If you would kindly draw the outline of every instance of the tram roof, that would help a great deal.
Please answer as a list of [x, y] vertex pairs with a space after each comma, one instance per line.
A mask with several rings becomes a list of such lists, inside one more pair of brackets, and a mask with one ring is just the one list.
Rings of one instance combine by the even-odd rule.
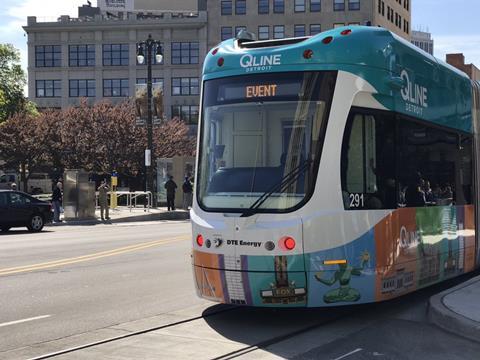
[[[233, 71], [233, 75], [243, 75], [246, 71], [239, 66], [238, 58], [246, 54], [253, 55], [282, 54], [282, 65], [271, 68], [271, 72], [284, 71], [287, 66], [295, 66], [302, 70], [314, 65], [317, 70], [319, 65], [335, 65], [337, 69], [345, 65], [357, 65], [374, 67], [392, 71], [399, 74], [399, 68], [414, 62], [423, 62], [428, 65], [436, 64], [440, 72], [454, 73], [468, 82], [468, 77], [465, 73], [429, 54], [388, 30], [380, 27], [356, 26], [346, 26], [329, 30], [313, 36], [293, 38], [257, 41], [230, 39], [224, 41], [210, 51], [205, 60], [203, 73], [207, 76], [216, 73], [223, 73], [221, 77], [231, 75], [226, 73]], [[302, 54], [306, 50], [312, 50], [314, 55], [309, 59], [305, 59]], [[220, 67], [216, 62], [221, 56], [224, 60], [224, 65]], [[322, 42], [329, 37], [333, 39], [328, 43]], [[212, 55], [214, 49], [217, 49], [216, 55]], [[348, 35], [341, 35], [349, 30]], [[414, 67], [423, 65], [417, 63]]]
[[[229, 39], [210, 50], [205, 59], [203, 73], [203, 80], [223, 77], [272, 72], [336, 70], [349, 72], [364, 78], [377, 90], [376, 99], [388, 109], [427, 120], [449, 127], [468, 132], [472, 132], [471, 119], [471, 104], [472, 88], [471, 81], [465, 73], [434, 57], [384, 28], [360, 26], [347, 26], [334, 29], [309, 37], [261, 41], [252, 41], [237, 39]], [[419, 110], [410, 114], [407, 100], [402, 101], [402, 91], [412, 103], [410, 109]], [[311, 57], [306, 56], [309, 49]]]

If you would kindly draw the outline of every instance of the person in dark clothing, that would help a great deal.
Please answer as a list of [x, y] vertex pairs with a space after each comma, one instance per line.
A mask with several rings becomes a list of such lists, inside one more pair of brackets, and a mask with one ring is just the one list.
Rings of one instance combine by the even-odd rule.
[[173, 176], [169, 176], [169, 180], [166, 182], [164, 186], [167, 192], [167, 205], [168, 211], [173, 210], [175, 210], [175, 192], [177, 188], [177, 184], [173, 181]]
[[408, 186], [408, 187], [405, 194], [406, 206], [409, 207], [422, 207], [426, 205], [425, 194], [422, 189], [422, 185], [419, 183], [413, 183]]
[[191, 208], [192, 203], [193, 187], [188, 176], [186, 176], [184, 182], [182, 186], [183, 194], [183, 207], [186, 211], [190, 206]]
[[56, 222], [61, 222], [60, 217], [60, 210], [62, 203], [63, 198], [62, 191], [62, 183], [58, 182], [55, 187], [53, 191], [52, 198], [52, 203], [54, 212], [54, 216], [53, 221]]

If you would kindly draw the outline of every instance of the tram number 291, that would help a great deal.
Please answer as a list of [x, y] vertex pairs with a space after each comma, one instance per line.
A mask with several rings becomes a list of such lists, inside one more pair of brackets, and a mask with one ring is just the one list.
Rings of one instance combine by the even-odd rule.
[[350, 195], [349, 193], [350, 204], [350, 208], [363, 208], [364, 206], [364, 194], [355, 193], [351, 193]]

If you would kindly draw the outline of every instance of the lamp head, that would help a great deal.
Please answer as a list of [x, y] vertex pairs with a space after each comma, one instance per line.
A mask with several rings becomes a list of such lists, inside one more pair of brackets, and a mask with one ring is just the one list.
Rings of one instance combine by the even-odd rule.
[[158, 44], [156, 48], [155, 58], [156, 62], [157, 63], [161, 63], [163, 59], [162, 48], [162, 47]]
[[137, 51], [137, 61], [139, 64], [143, 64], [145, 59], [143, 48], [143, 46], [141, 45], [139, 45]]

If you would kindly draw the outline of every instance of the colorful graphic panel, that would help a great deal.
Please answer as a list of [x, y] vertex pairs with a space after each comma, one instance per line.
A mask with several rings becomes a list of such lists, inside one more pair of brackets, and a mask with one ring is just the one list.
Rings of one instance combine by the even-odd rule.
[[437, 206], [433, 207], [411, 208], [398, 209], [375, 226], [375, 239], [378, 265], [375, 292], [376, 300], [386, 300], [418, 289], [471, 270], [475, 267], [475, 246], [474, 213], [473, 206]]
[[[215, 301], [239, 305], [297, 307], [313, 307], [347, 305], [387, 300], [475, 269], [475, 247], [474, 206], [458, 206], [447, 206], [397, 209], [380, 221], [373, 229], [346, 245], [305, 255], [308, 272], [298, 271], [298, 265], [303, 262], [303, 255], [285, 256], [252, 256], [218, 255], [194, 251], [194, 271], [198, 296]], [[261, 266], [268, 271], [255, 271]]]
[[198, 296], [214, 301], [221, 302], [225, 302], [225, 294], [223, 281], [221, 272], [218, 270], [214, 270], [221, 268], [220, 260], [221, 256], [214, 254], [210, 254], [197, 251], [193, 251], [194, 261], [194, 269], [196, 289]]
[[[307, 256], [309, 266], [308, 281], [309, 286], [308, 303], [308, 307], [325, 306], [334, 306], [370, 302], [374, 301], [375, 271], [376, 258], [374, 244], [374, 231], [371, 230], [358, 239], [346, 245], [333, 249], [312, 253]], [[329, 264], [330, 261], [341, 261], [345, 259], [345, 263]]]

